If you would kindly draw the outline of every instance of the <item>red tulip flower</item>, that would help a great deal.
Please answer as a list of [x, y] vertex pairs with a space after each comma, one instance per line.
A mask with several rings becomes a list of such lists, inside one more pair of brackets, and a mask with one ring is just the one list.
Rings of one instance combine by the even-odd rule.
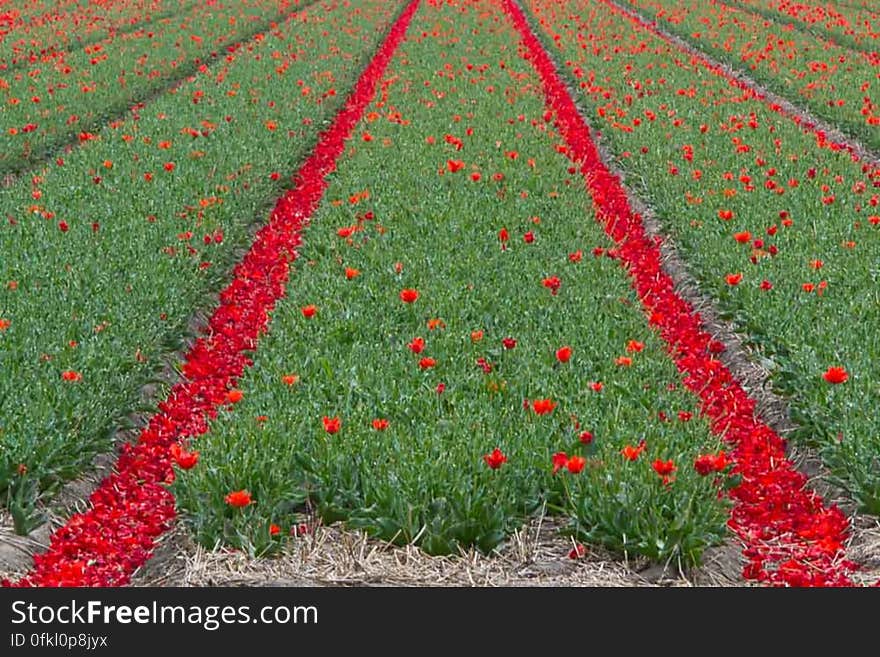
[[401, 300], [405, 303], [413, 303], [418, 299], [419, 295], [418, 291], [410, 288], [406, 288], [401, 291], [399, 296]]
[[657, 459], [652, 462], [652, 468], [659, 476], [667, 476], [675, 472], [676, 468], [672, 459], [665, 461]]
[[568, 455], [564, 452], [558, 452], [552, 455], [553, 474], [556, 474], [558, 471], [566, 466], [568, 462]]
[[542, 285], [550, 290], [552, 295], [556, 296], [561, 286], [561, 280], [556, 276], [551, 277], [547, 277], [542, 280]]
[[495, 448], [492, 452], [483, 456], [483, 461], [487, 464], [489, 468], [494, 470], [500, 468], [503, 463], [507, 462], [507, 458], [499, 448]]
[[237, 508], [242, 508], [251, 504], [253, 500], [251, 494], [246, 490], [237, 491], [231, 492], [225, 496], [225, 502], [230, 506]]
[[622, 455], [629, 461], [633, 461], [637, 460], [640, 455], [646, 448], [646, 444], [644, 440], [641, 440], [638, 446], [626, 445], [621, 451]]
[[550, 399], [538, 399], [532, 401], [532, 407], [534, 412], [539, 415], [549, 414], [553, 411], [557, 404]]
[[586, 459], [581, 456], [573, 456], [568, 459], [566, 466], [570, 474], [579, 474], [584, 468], [586, 463]]
[[192, 468], [197, 464], [199, 456], [199, 451], [188, 452], [178, 444], [174, 443], [170, 448], [170, 454], [175, 463], [183, 470], [188, 470]]
[[326, 432], [331, 435], [339, 432], [341, 428], [341, 420], [338, 416], [331, 418], [325, 415], [322, 419], [323, 426]]
[[844, 367], [836, 366], [830, 366], [822, 376], [825, 381], [831, 384], [842, 384], [848, 380], [849, 376]]
[[572, 348], [568, 346], [564, 346], [555, 351], [555, 355], [557, 360], [562, 363], [566, 363], [570, 360], [572, 353]]

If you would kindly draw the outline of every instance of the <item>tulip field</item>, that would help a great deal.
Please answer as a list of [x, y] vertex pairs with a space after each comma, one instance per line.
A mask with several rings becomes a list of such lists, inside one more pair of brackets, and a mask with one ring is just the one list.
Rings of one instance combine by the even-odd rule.
[[[880, 585], [880, 206], [880, 6], [858, 0], [394, 0], [113, 0], [96, 5], [58, 0], [10, 0], [0, 6], [0, 577], [10, 586], [120, 586], [130, 584], [172, 531], [204, 550], [233, 550], [254, 559], [281, 559], [316, 525], [363, 533], [378, 545], [413, 546], [427, 559], [477, 553], [489, 559], [538, 518], [551, 517], [561, 536], [558, 561], [587, 569], [591, 550], [688, 572], [725, 547], [734, 551], [738, 583], [780, 586]], [[4, 568], [2, 546], [30, 536], [27, 558]], [[89, 493], [70, 503], [71, 491], [92, 477]]]

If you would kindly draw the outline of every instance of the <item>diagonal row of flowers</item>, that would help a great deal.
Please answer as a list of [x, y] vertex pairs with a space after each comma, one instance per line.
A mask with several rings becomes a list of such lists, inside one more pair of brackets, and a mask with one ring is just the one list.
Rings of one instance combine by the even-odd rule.
[[[702, 400], [701, 412], [712, 420], [712, 430], [733, 446], [734, 471], [742, 480], [730, 493], [735, 503], [729, 525], [745, 544], [744, 555], [749, 561], [743, 572], [744, 577], [776, 585], [813, 586], [853, 584], [848, 574], [857, 566], [842, 557], [849, 527], [847, 519], [837, 506], [826, 507], [818, 495], [806, 487], [807, 480], [786, 457], [784, 441], [755, 416], [755, 403], [716, 356], [726, 349], [702, 328], [700, 316], [677, 292], [670, 276], [663, 270], [659, 244], [646, 234], [640, 216], [633, 211], [621, 182], [604, 164], [587, 126], [549, 55], [531, 28], [525, 14], [513, 0], [500, 0], [520, 33], [524, 54], [542, 78], [548, 109], [555, 114], [557, 127], [566, 142], [569, 157], [579, 166], [595, 205], [597, 219], [603, 223], [607, 234], [617, 243], [621, 262], [627, 269], [652, 325], [659, 330], [684, 378], [684, 385]], [[826, 381], [839, 383], [845, 380], [845, 372], [833, 370], [826, 373]]]
[[[294, 178], [294, 187], [279, 199], [266, 226], [257, 233], [249, 251], [233, 271], [233, 280], [220, 296], [220, 304], [209, 321], [208, 328], [187, 355], [183, 369], [185, 381], [175, 385], [134, 444], [124, 444], [112, 474], [103, 480], [90, 498], [90, 509], [74, 515], [51, 536], [48, 551], [34, 557], [34, 568], [13, 585], [22, 586], [116, 586], [128, 583], [133, 572], [150, 558], [158, 537], [168, 530], [175, 515], [175, 500], [166, 485], [175, 477], [172, 462], [191, 467], [198, 461], [198, 454], [188, 450], [185, 442], [206, 432], [219, 407], [242, 398], [234, 386], [252, 360], [246, 354], [254, 350], [277, 300], [283, 295], [291, 264], [301, 240], [301, 232], [319, 203], [347, 139], [374, 94], [385, 68], [405, 35], [408, 26], [419, 5], [419, 0], [411, 0], [395, 21], [381, 45], [362, 72], [345, 103]], [[240, 490], [229, 497], [229, 504], [245, 505], [249, 497]]]
[[[710, 73], [719, 76], [731, 85], [743, 91], [748, 97], [763, 101], [770, 110], [790, 120], [805, 131], [815, 135], [817, 147], [830, 150], [847, 152], [857, 162], [861, 160], [859, 153], [863, 149], [850, 142], [839, 141], [833, 138], [814, 121], [802, 115], [799, 111], [768, 99], [765, 93], [732, 74], [722, 66], [713, 63], [703, 55], [686, 49], [674, 41], [669, 36], [659, 29], [656, 23], [644, 19], [636, 12], [615, 4], [610, 0], [594, 0], [603, 4], [606, 10], [624, 17], [640, 30], [644, 30], [665, 42], [692, 62], [697, 64]], [[879, 167], [866, 161], [865, 172], [877, 172]]]

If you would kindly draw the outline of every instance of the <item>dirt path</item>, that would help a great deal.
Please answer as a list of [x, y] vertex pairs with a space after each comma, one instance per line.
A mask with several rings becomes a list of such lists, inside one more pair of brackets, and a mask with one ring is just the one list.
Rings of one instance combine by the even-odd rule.
[[573, 559], [568, 556], [576, 544], [559, 532], [562, 524], [558, 519], [536, 518], [504, 543], [489, 557], [472, 550], [460, 555], [439, 557], [427, 555], [414, 546], [397, 547], [339, 527], [312, 526], [308, 534], [291, 541], [290, 547], [278, 557], [255, 559], [240, 551], [223, 550], [209, 551], [193, 543], [183, 531], [177, 530], [170, 534], [157, 553], [132, 579], [133, 586], [546, 586], [630, 587], [647, 586], [742, 586], [738, 549], [716, 548], [709, 551], [703, 568], [680, 571], [674, 563], [667, 567], [652, 565], [644, 559], [624, 559], [598, 547], [588, 547], [584, 557]]

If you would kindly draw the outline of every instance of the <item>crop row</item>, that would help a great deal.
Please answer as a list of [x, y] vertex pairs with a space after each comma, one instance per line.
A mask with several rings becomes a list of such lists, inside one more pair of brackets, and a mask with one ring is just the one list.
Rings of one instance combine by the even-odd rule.
[[876, 263], [880, 258], [880, 203], [875, 172], [773, 110], [770, 106], [604, 2], [581, 3], [532, 0], [529, 5], [578, 89], [579, 98], [617, 157], [617, 164], [657, 211], [663, 228], [680, 249], [702, 293], [716, 300], [723, 317], [733, 322], [779, 391], [787, 396], [799, 428], [795, 435], [820, 447], [839, 482], [849, 489], [865, 510], [880, 511], [880, 435], [876, 413], [879, 375], [874, 328], [880, 321]]
[[[864, 142], [870, 148], [880, 148], [880, 107], [877, 96], [877, 68], [880, 55], [853, 50], [805, 32], [790, 29], [763, 16], [713, 0], [706, 2], [694, 0], [623, 0], [620, 4], [634, 8], [647, 17], [657, 20], [660, 26], [734, 68], [743, 70], [771, 89], [795, 103], [804, 105], [814, 114]], [[592, 3], [577, 5], [577, 11], [588, 11]]]
[[45, 62], [63, 56], [65, 51], [100, 41], [116, 34], [123, 33], [162, 17], [173, 15], [182, 11], [193, 4], [193, 0], [117, 0], [109, 3], [90, 3], [85, 5], [56, 1], [51, 3], [33, 2], [26, 6], [19, 2], [16, 7], [8, 7], [0, 16], [0, 71], [27, 63]]
[[880, 13], [876, 4], [866, 3], [851, 5], [843, 3], [795, 0], [735, 0], [728, 3], [738, 5], [784, 24], [789, 22], [800, 29], [835, 41], [840, 44], [873, 53], [877, 53], [880, 36]]
[[356, 80], [343, 106], [320, 134], [317, 143], [292, 178], [293, 186], [279, 197], [266, 224], [258, 230], [249, 249], [233, 270], [231, 280], [220, 294], [220, 302], [184, 359], [183, 374], [142, 430], [136, 442], [123, 444], [114, 469], [91, 495], [88, 510], [73, 515], [66, 524], [52, 534], [48, 551], [35, 557], [34, 569], [18, 582], [19, 586], [120, 585], [128, 583], [133, 572], [149, 558], [157, 540], [168, 530], [175, 516], [174, 499], [166, 486], [173, 478], [172, 458], [182, 463], [197, 460], [197, 454], [182, 454], [180, 443], [207, 431], [207, 423], [251, 361], [249, 355], [265, 331], [272, 308], [283, 293], [303, 224], [317, 205], [346, 140], [375, 92], [383, 71], [404, 35], [418, 2], [412, 2], [399, 13]]
[[0, 135], [0, 172], [14, 172], [35, 164], [65, 145], [89, 139], [102, 124], [118, 118], [131, 107], [167, 89], [172, 84], [205, 69], [208, 62], [219, 59], [223, 52], [228, 58], [241, 43], [270, 28], [294, 11], [297, 4], [284, 0], [257, 0], [253, 3], [232, 2], [228, 6], [200, 4], [178, 16], [170, 17], [132, 32], [76, 50], [48, 64], [39, 63], [23, 70], [17, 69], [0, 78], [5, 128]]
[[236, 250], [246, 242], [253, 220], [284, 187], [284, 177], [307, 152], [322, 121], [336, 109], [396, 8], [383, 2], [366, 0], [356, 3], [327, 1], [295, 15], [273, 30], [263, 33], [180, 87], [175, 94], [162, 95], [128, 120], [115, 122], [46, 170], [3, 191], [0, 233], [0, 363], [5, 374], [0, 386], [0, 404], [3, 419], [0, 446], [0, 490], [21, 531], [31, 525], [34, 502], [52, 494], [62, 482], [77, 475], [93, 456], [111, 448], [114, 432], [124, 417], [137, 410], [141, 387], [164, 368], [162, 357], [182, 346], [192, 314], [225, 279]]

